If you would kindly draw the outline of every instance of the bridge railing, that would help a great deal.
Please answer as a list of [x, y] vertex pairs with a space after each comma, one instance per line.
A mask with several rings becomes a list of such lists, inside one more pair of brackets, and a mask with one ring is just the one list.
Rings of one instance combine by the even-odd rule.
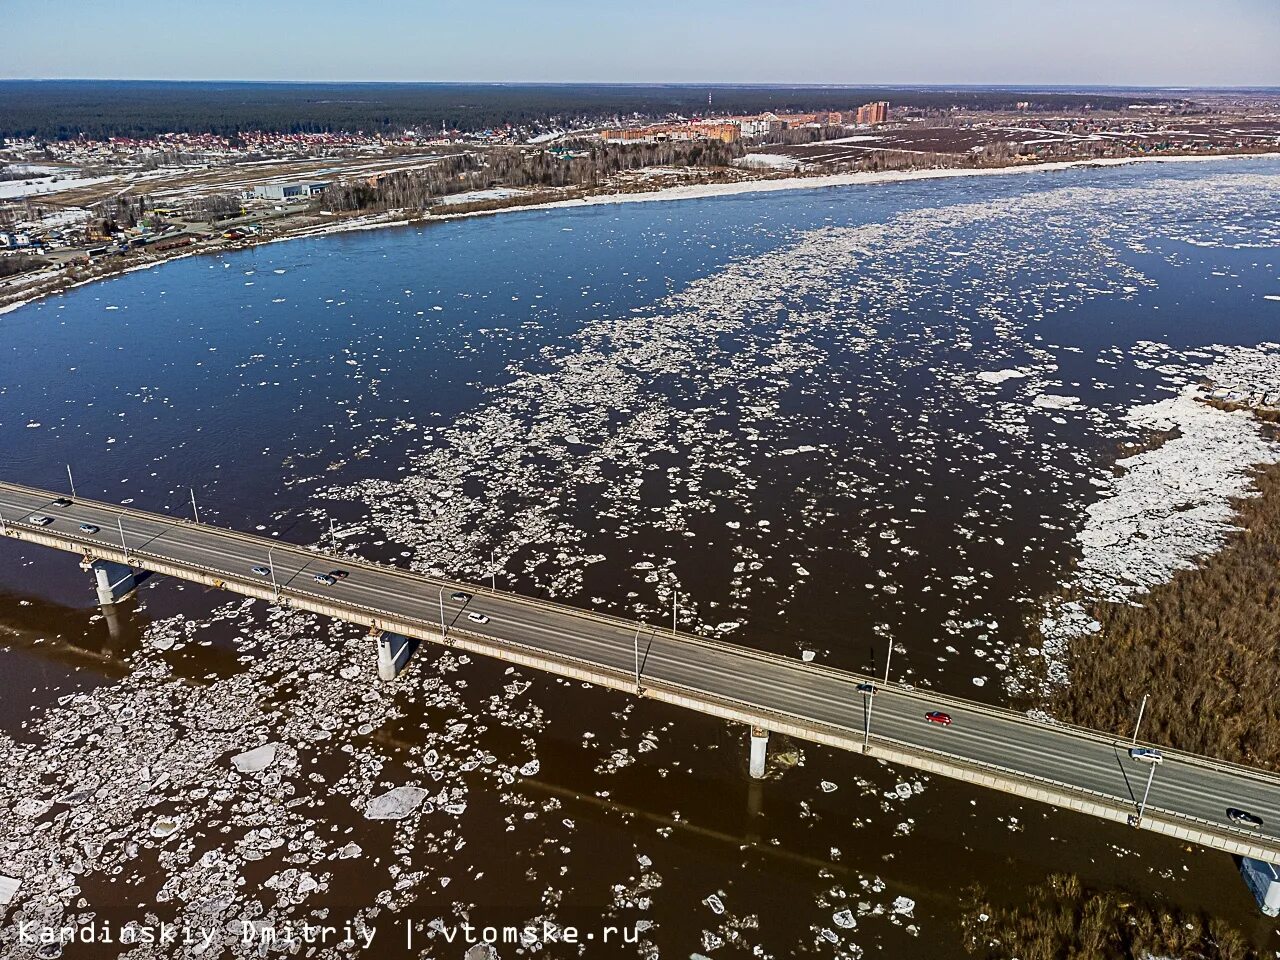
[[[263, 550], [295, 556], [309, 560], [322, 556], [421, 585], [495, 595], [512, 604], [608, 625], [629, 636], [638, 629], [648, 629], [653, 635], [735, 657], [742, 657], [798, 673], [819, 674], [854, 687], [870, 682], [883, 692], [887, 691], [925, 703], [1005, 720], [1041, 730], [1048, 726], [1068, 735], [1107, 745], [1130, 741], [1119, 735], [1058, 721], [1033, 719], [1021, 712], [892, 681], [888, 685], [872, 676], [824, 664], [806, 663], [774, 653], [631, 620], [609, 614], [504, 591], [495, 591], [471, 582], [419, 573], [346, 553], [337, 554], [239, 531], [79, 497], [75, 501], [114, 515], [183, 529], [200, 528]], [[1143, 741], [1144, 745], [1158, 747], [1170, 759], [1280, 787], [1280, 774]], [[147, 557], [245, 583], [255, 583], [239, 572], [186, 561], [174, 560], [154, 551], [139, 548], [127, 550], [128, 557]], [[60, 531], [54, 532], [6, 518], [6, 524], [20, 526], [39, 536], [67, 541], [90, 553], [113, 549], [99, 541]], [[54, 500], [59, 494], [0, 480], [0, 488]], [[285, 591], [332, 604], [333, 598], [301, 587], [280, 587], [282, 595]], [[339, 605], [363, 612], [370, 617], [389, 615], [372, 606], [346, 601]], [[410, 618], [428, 628], [437, 624], [437, 620]], [[485, 638], [495, 643], [511, 644], [509, 641]], [[156, 534], [148, 545], [164, 535]]]

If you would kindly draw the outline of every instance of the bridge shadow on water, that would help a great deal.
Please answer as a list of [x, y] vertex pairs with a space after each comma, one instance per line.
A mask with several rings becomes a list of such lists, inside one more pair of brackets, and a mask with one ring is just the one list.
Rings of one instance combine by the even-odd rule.
[[[135, 593], [110, 606], [73, 606], [0, 588], [0, 658], [10, 653], [41, 664], [38, 678], [57, 687], [59, 671], [87, 673], [105, 681], [119, 681], [131, 672], [129, 660], [143, 648], [148, 630], [155, 621]], [[225, 676], [240, 670], [236, 651], [224, 646], [188, 644], [171, 662], [175, 675], [184, 682], [203, 686], [210, 675]], [[159, 577], [144, 570], [136, 577], [138, 588]], [[19, 668], [11, 659], [9, 673], [17, 673]], [[41, 702], [38, 685], [33, 699]], [[86, 596], [93, 596], [86, 583]]]

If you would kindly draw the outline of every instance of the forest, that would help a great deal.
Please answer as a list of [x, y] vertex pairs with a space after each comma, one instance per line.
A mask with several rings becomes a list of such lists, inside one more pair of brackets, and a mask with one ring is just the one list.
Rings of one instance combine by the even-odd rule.
[[742, 152], [741, 147], [712, 140], [611, 144], [598, 141], [567, 142], [563, 155], [517, 147], [490, 148], [481, 152], [463, 151], [446, 155], [434, 167], [388, 175], [374, 185], [363, 181], [338, 183], [325, 189], [320, 205], [328, 210], [355, 211], [426, 208], [434, 198], [497, 186], [520, 189], [577, 187], [594, 188], [621, 171], [657, 166], [724, 168]]
[[250, 130], [283, 133], [363, 132], [369, 134], [399, 133], [405, 129], [478, 131], [505, 126], [530, 127], [601, 121], [638, 114], [645, 117], [702, 114], [709, 94], [716, 113], [796, 112], [849, 109], [867, 101], [889, 99], [896, 107], [988, 109], [1012, 109], [1017, 102], [1028, 100], [1038, 109], [1118, 108], [1134, 102], [1156, 102], [1160, 98], [985, 88], [885, 88], [689, 85], [290, 83], [59, 80], [55, 81], [4, 80], [0, 82], [0, 136], [57, 139], [121, 137], [144, 138], [168, 132], [210, 133], [231, 137]]

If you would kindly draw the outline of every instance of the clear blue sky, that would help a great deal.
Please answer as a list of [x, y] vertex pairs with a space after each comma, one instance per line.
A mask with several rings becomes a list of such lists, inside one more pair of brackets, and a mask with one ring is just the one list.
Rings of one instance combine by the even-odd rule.
[[467, 81], [1094, 84], [1125, 85], [1280, 85], [1280, 0], [735, 0], [316, 0], [8, 0], [0, 6], [0, 75], [9, 78], [66, 78]]

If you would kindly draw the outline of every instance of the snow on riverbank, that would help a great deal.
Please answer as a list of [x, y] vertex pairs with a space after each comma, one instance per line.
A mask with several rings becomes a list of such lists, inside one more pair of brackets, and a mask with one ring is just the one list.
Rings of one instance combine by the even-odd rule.
[[[698, 199], [751, 193], [875, 184], [955, 177], [1004, 175], [1060, 171], [1081, 167], [1119, 166], [1140, 163], [1168, 163], [1214, 161], [1278, 157], [1280, 153], [1258, 153], [1200, 156], [1163, 156], [1064, 161], [1008, 167], [965, 169], [925, 169], [906, 171], [885, 171], [813, 176], [794, 176], [714, 184], [697, 184], [630, 193], [602, 194], [576, 199], [555, 200], [537, 204], [520, 204], [488, 210], [440, 214], [428, 217], [419, 211], [400, 210], [348, 219], [338, 222], [302, 228], [266, 241], [271, 243], [393, 226], [419, 225], [423, 222], [489, 215], [514, 211], [533, 211], [607, 204]], [[0, 314], [9, 313], [48, 294], [42, 293], [0, 306]], [[90, 280], [108, 279], [114, 273]], [[62, 292], [65, 287], [47, 292]], [[88, 185], [88, 180], [74, 185]]]
[[[1134, 603], [1151, 589], [1170, 580], [1177, 570], [1193, 568], [1199, 558], [1219, 550], [1235, 528], [1233, 499], [1256, 495], [1248, 470], [1256, 464], [1280, 461], [1280, 445], [1263, 438], [1259, 423], [1248, 410], [1223, 411], [1197, 400], [1198, 387], [1188, 384], [1177, 396], [1133, 409], [1126, 420], [1140, 430], [1178, 433], [1158, 447], [1119, 461], [1123, 473], [1110, 481], [1111, 495], [1087, 507], [1078, 539], [1082, 553], [1070, 588], [1087, 602]], [[1080, 601], [1051, 602], [1040, 625], [1050, 685], [1067, 683], [1069, 644], [1073, 638], [1101, 629]], [[1211, 379], [1242, 380], [1280, 390], [1280, 353], [1264, 348], [1221, 348], [1222, 358], [1196, 372]]]

